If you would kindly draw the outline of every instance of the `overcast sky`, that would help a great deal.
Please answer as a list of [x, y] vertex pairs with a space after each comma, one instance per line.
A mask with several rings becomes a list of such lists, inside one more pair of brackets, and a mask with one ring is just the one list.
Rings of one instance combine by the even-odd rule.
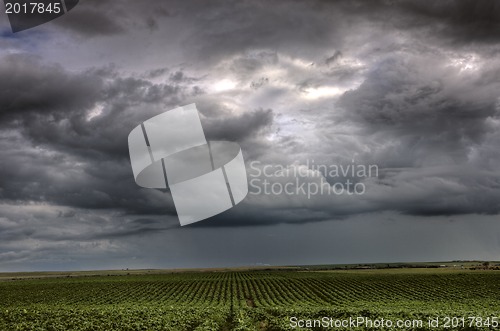
[[[500, 260], [500, 1], [433, 1], [236, 1], [80, 0], [80, 4], [63, 17], [38, 27], [12, 35], [6, 14], [0, 12], [0, 271], [208, 267], [269, 264], [274, 265], [453, 260], [458, 259]], [[196, 102], [207, 139], [235, 141], [242, 147], [250, 181], [258, 172], [253, 165], [287, 168], [269, 181], [274, 183], [327, 181], [331, 186], [349, 179], [364, 185], [364, 194], [256, 194], [256, 187], [236, 208], [194, 225], [180, 227], [170, 191], [140, 188], [134, 181], [126, 141], [130, 131], [143, 121], [172, 108]], [[306, 169], [311, 161], [324, 166], [377, 165], [378, 177], [341, 178], [308, 170], [316, 176], [298, 178], [292, 169]]]

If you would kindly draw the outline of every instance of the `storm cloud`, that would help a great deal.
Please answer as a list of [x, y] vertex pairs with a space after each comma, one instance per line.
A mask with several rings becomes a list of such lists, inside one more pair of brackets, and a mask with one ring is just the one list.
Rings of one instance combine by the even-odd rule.
[[[405, 256], [395, 256], [376, 239], [370, 241], [368, 234], [378, 228], [380, 237], [408, 236], [405, 226], [423, 235], [423, 240], [404, 250], [408, 259], [464, 258], [450, 255], [435, 236], [424, 237], [425, 231], [451, 229], [454, 221], [458, 230], [451, 231], [450, 248], [468, 232], [496, 233], [500, 201], [500, 66], [499, 53], [500, 6], [495, 0], [422, 2], [406, 1], [164, 1], [82, 1], [69, 14], [37, 28], [10, 34], [6, 16], [0, 16], [0, 257], [5, 269], [99, 268], [123, 265], [138, 267], [215, 266], [259, 263], [323, 263], [359, 260], [404, 260]], [[207, 139], [236, 141], [242, 148], [251, 187], [249, 196], [235, 208], [195, 225], [180, 228], [170, 191], [139, 188], [132, 177], [126, 136], [140, 123], [171, 108], [196, 102]], [[326, 166], [374, 165], [378, 170], [375, 176], [332, 175], [310, 164]], [[493, 238], [486, 244], [470, 235], [470, 255], [491, 257], [500, 246], [500, 240]], [[353, 194], [352, 188], [333, 194], [334, 187], [348, 181], [364, 186], [363, 194]], [[290, 183], [295, 192], [264, 193], [264, 186], [283, 187]], [[285, 248], [296, 242], [296, 262], [288, 260]], [[340, 242], [336, 247], [313, 240], [317, 236], [328, 242], [328, 232]], [[354, 247], [362, 242], [373, 254], [365, 257]], [[323, 193], [304, 192], [296, 187], [324, 188]], [[437, 250], [414, 255], [424, 244]], [[341, 232], [353, 237], [360, 226], [360, 238], [343, 239]], [[280, 170], [267, 174], [262, 170], [280, 166]]]

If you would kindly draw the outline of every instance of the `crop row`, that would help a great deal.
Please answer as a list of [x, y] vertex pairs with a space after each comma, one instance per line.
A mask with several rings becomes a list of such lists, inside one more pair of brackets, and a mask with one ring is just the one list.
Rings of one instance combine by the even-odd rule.
[[91, 277], [31, 280], [0, 282], [0, 330], [222, 330], [286, 330], [290, 328], [289, 317], [317, 318], [325, 316], [343, 318], [352, 316], [421, 318], [425, 319], [435, 316], [466, 316], [471, 315], [494, 316], [500, 312], [500, 275], [494, 272], [462, 273], [406, 273], [292, 272], [231, 272], [128, 276]]

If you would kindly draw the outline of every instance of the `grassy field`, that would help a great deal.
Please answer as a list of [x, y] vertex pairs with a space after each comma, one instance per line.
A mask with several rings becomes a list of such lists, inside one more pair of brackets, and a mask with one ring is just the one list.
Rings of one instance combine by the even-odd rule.
[[[497, 325], [500, 314], [500, 272], [491, 270], [469, 270], [449, 268], [435, 269], [412, 269], [308, 271], [290, 270], [243, 270], [165, 273], [154, 270], [64, 274], [58, 273], [18, 274], [3, 274], [0, 284], [0, 330], [224, 330], [318, 330], [327, 325], [339, 329], [470, 330], [500, 329]], [[354, 319], [360, 323], [363, 318], [363, 324], [347, 324]], [[293, 328], [301, 324], [304, 328]]]

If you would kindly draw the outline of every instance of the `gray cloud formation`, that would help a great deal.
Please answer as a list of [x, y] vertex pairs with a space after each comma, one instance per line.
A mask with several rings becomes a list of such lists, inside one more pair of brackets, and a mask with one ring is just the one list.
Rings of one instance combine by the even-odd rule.
[[[49, 253], [69, 244], [72, 240], [91, 250], [128, 255], [134, 244], [123, 242], [161, 231], [172, 240], [171, 249], [178, 247], [195, 250], [198, 233], [213, 233], [211, 227], [229, 233], [262, 225], [319, 228], [361, 217], [372, 217], [377, 221], [393, 218], [440, 220], [452, 217], [488, 218], [500, 212], [500, 118], [498, 41], [499, 7], [496, 1], [442, 1], [438, 3], [403, 1], [230, 1], [125, 1], [118, 3], [88, 0], [63, 17], [36, 30], [0, 36], [0, 92], [0, 240], [0, 261], [34, 259], [34, 242]], [[322, 165], [377, 164], [380, 176], [353, 180], [366, 186], [366, 193], [362, 195], [251, 195], [239, 206], [223, 214], [183, 230], [191, 247], [170, 237], [170, 232], [179, 234], [174, 204], [168, 191], [142, 189], [134, 183], [128, 157], [127, 135], [138, 123], [174, 107], [196, 101], [208, 139], [237, 141], [242, 147], [248, 168], [253, 160], [263, 165], [284, 165], [291, 169], [305, 166], [310, 159]], [[329, 186], [352, 177], [297, 178], [306, 183], [328, 182]], [[269, 180], [282, 185], [298, 179], [290, 174]]]

